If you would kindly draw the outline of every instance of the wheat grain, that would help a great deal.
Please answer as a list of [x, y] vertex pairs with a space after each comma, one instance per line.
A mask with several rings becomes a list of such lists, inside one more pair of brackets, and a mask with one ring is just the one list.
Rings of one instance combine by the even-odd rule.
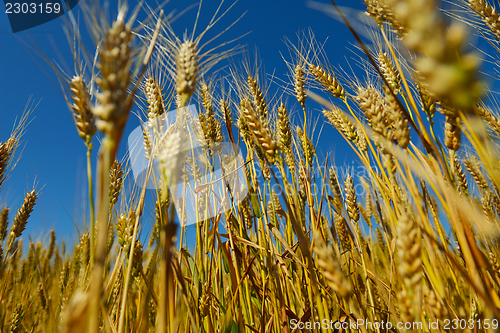
[[400, 257], [400, 262], [398, 266], [398, 270], [404, 280], [404, 283], [407, 289], [414, 290], [415, 286], [422, 280], [421, 269], [421, 241], [420, 230], [413, 219], [405, 213], [403, 213], [399, 220], [398, 230], [397, 231], [398, 237], [396, 243], [399, 259]]
[[75, 123], [79, 136], [88, 144], [96, 132], [95, 117], [91, 111], [90, 96], [86, 85], [81, 76], [74, 76], [71, 81], [70, 86], [73, 95], [72, 98], [73, 102], [72, 107]]
[[472, 176], [474, 180], [479, 186], [481, 188], [484, 190], [488, 190], [489, 189], [487, 181], [481, 169], [479, 161], [476, 157], [472, 157], [470, 158], [465, 160], [464, 162], [467, 169]]
[[386, 81], [394, 92], [398, 92], [401, 88], [401, 77], [395, 66], [389, 57], [386, 52], [379, 52], [377, 60], [378, 60], [379, 67]]
[[356, 192], [355, 193], [353, 178], [349, 175], [347, 175], [345, 182], [345, 192], [346, 194], [345, 199], [349, 216], [354, 222], [358, 222], [360, 218], [359, 208], [358, 208]]
[[111, 209], [116, 203], [120, 194], [121, 189], [123, 185], [123, 176], [124, 172], [122, 163], [115, 160], [111, 166], [109, 178], [110, 178], [109, 187], [109, 205]]
[[445, 321], [443, 320], [449, 316], [447, 309], [443, 303], [438, 299], [435, 292], [426, 287], [427, 288], [424, 288], [425, 299], [427, 304], [431, 310], [435, 318], [441, 321]]
[[16, 333], [20, 332], [24, 315], [24, 312], [23, 305], [18, 303], [12, 313], [11, 321], [10, 326], [10, 333]]
[[59, 288], [61, 296], [64, 296], [65, 294], [66, 287], [68, 283], [70, 272], [70, 263], [69, 261], [65, 261], [61, 270], [60, 276], [59, 279]]
[[11, 137], [8, 141], [1, 144], [0, 145], [0, 188], [1, 188], [5, 180], [6, 175], [7, 171], [7, 167], [13, 151], [13, 138]]
[[343, 298], [349, 299], [351, 292], [351, 285], [344, 277], [337, 259], [332, 249], [328, 247], [321, 237], [317, 236], [314, 240], [314, 249], [317, 256], [316, 262], [321, 272], [327, 281], [328, 285]]
[[[446, 26], [438, 11], [435, 1], [399, 0], [384, 0], [389, 7], [394, 8], [395, 17], [407, 29], [407, 33], [404, 37], [405, 45], [423, 56], [416, 59], [415, 65], [430, 92], [440, 100], [454, 107], [468, 112], [473, 111], [471, 107], [484, 92], [478, 79], [477, 74], [481, 60], [473, 54], [466, 52], [462, 46], [466, 43], [466, 32], [464, 26], [456, 23]], [[460, 50], [460, 56], [457, 57], [457, 50]]]
[[367, 7], [367, 11], [366, 14], [371, 17], [375, 20], [377, 24], [381, 25], [387, 21], [390, 25], [398, 34], [402, 35], [406, 35], [406, 27], [402, 23], [397, 20], [391, 7], [386, 4], [384, 0], [365, 0], [364, 2]]
[[56, 244], [56, 237], [55, 230], [51, 230], [49, 245], [46, 258], [49, 260], [51, 259], [54, 253], [55, 248]]
[[348, 251], [352, 248], [351, 243], [351, 239], [349, 235], [349, 232], [347, 228], [347, 223], [343, 217], [340, 213], [335, 212], [334, 215], [335, 225], [337, 234], [338, 234], [341, 245], [344, 251]]
[[37, 199], [37, 196], [34, 189], [32, 192], [28, 192], [24, 200], [23, 204], [17, 212], [13, 222], [12, 228], [10, 234], [10, 238], [9, 249], [12, 245], [12, 244], [16, 238], [20, 237], [22, 233], [25, 229], [27, 222], [32, 212]]
[[47, 301], [41, 282], [38, 287], [38, 292], [40, 300], [40, 303], [42, 307], [42, 309], [47, 310]]
[[302, 65], [298, 64], [295, 68], [294, 73], [294, 87], [295, 95], [297, 100], [301, 105], [304, 110], [305, 108], [305, 103], [307, 96], [304, 86], [305, 84], [305, 74], [304, 69]]
[[251, 76], [249, 76], [248, 79], [249, 91], [253, 98], [261, 117], [265, 119], [267, 118], [268, 114], [268, 109], [267, 104], [265, 101], [263, 92], [261, 90], [258, 85], [256, 80]]
[[363, 110], [366, 117], [370, 125], [374, 132], [387, 138], [391, 138], [388, 135], [388, 127], [387, 118], [384, 106], [381, 95], [378, 91], [371, 87], [365, 88], [359, 87], [357, 92], [356, 99], [361, 110]]
[[223, 141], [221, 124], [215, 117], [214, 109], [212, 103], [212, 97], [209, 88], [206, 83], [201, 83], [202, 100], [202, 104], [206, 112], [205, 114], [200, 114], [199, 117], [201, 127], [203, 131], [204, 135], [206, 141], [212, 149], [216, 148], [216, 143], [219, 143]]
[[129, 26], [125, 24], [123, 15], [120, 15], [117, 20], [113, 22], [112, 27], [108, 29], [103, 39], [102, 46], [99, 50], [99, 60], [97, 67], [102, 74], [94, 80], [101, 91], [95, 94], [98, 104], [92, 108], [92, 112], [98, 119], [96, 123], [97, 128], [110, 137], [116, 137], [121, 131], [128, 117], [128, 114], [132, 105], [132, 96], [127, 94], [130, 82], [130, 69], [132, 65], [132, 47], [133, 35]]
[[481, 197], [481, 203], [483, 210], [483, 212], [488, 222], [492, 223], [496, 221], [496, 215], [493, 203], [493, 197], [492, 193], [488, 191]]
[[62, 332], [67, 333], [79, 333], [85, 331], [86, 325], [85, 318], [88, 310], [89, 302], [89, 295], [77, 290], [66, 307], [64, 312], [62, 316]]
[[403, 149], [407, 148], [410, 142], [410, 128], [408, 124], [408, 120], [404, 116], [405, 112], [400, 107], [399, 103], [397, 103], [393, 94], [386, 86], [384, 86], [385, 96], [384, 100], [386, 104], [386, 115], [389, 123], [391, 123], [394, 131], [394, 138]]
[[227, 122], [227, 126], [230, 127], [232, 126], [233, 121], [230, 107], [226, 100], [222, 99], [221, 99], [219, 105], [220, 103], [220, 111], [224, 116], [225, 121]]
[[181, 99], [181, 107], [185, 105], [187, 101], [193, 94], [195, 90], [198, 72], [198, 49], [196, 43], [189, 41], [185, 41], [178, 47], [176, 57], [176, 90]]
[[250, 101], [246, 100], [244, 108], [242, 109], [242, 113], [249, 128], [251, 130], [256, 142], [263, 150], [269, 162], [274, 163], [275, 158], [277, 154], [277, 149], [278, 147], [275, 141], [272, 137], [267, 123], [265, 119], [261, 114], [257, 114], [255, 110]]
[[286, 163], [293, 174], [295, 170], [295, 161], [292, 146], [292, 132], [290, 126], [290, 121], [287, 110], [283, 102], [281, 102], [278, 111], [278, 117], [276, 126], [277, 128], [277, 135], [278, 143], [279, 147], [285, 156]]
[[139, 240], [136, 240], [133, 251], [132, 260], [132, 276], [138, 279], [142, 276], [141, 275], [143, 268], [143, 249], [142, 245]]
[[344, 99], [345, 97], [345, 91], [344, 89], [337, 80], [334, 75], [329, 73], [318, 65], [310, 64], [309, 67], [309, 71], [313, 76], [315, 80], [319, 82], [324, 89], [332, 94], [333, 97]]
[[471, 9], [475, 12], [480, 16], [482, 20], [490, 30], [498, 41], [500, 38], [500, 17], [495, 7], [494, 7], [484, 0], [469, 0], [468, 3]]
[[201, 317], [205, 317], [209, 314], [210, 306], [211, 308], [212, 294], [212, 289], [208, 282], [205, 282], [202, 287], [201, 295], [199, 301], [199, 307], [200, 315]]
[[117, 240], [126, 256], [128, 255], [132, 241], [132, 237], [135, 220], [136, 215], [134, 210], [131, 209], [127, 215], [123, 214], [118, 218], [116, 225], [117, 235]]
[[435, 99], [431, 96], [427, 89], [423, 84], [417, 82], [416, 87], [419, 93], [420, 98], [424, 112], [426, 113], [430, 121], [433, 117], [436, 111], [436, 103]]
[[456, 154], [453, 154], [452, 169], [454, 173], [457, 180], [457, 184], [459, 192], [463, 194], [467, 194], [468, 192], [468, 186], [466, 178], [461, 164], [460, 163]]
[[0, 243], [2, 243], [5, 239], [7, 235], [8, 220], [9, 208], [5, 207], [6, 208], [3, 208], [0, 214]]
[[323, 114], [328, 120], [332, 125], [336, 127], [338, 131], [342, 132], [345, 135], [347, 139], [357, 144], [358, 138], [358, 132], [355, 126], [343, 112], [343, 111], [337, 108], [333, 108], [330, 110], [322, 110]]
[[306, 158], [306, 160], [307, 164], [311, 167], [313, 162], [313, 158], [316, 153], [316, 149], [315, 149], [314, 145], [309, 138], [299, 126], [297, 126], [296, 129], [302, 149]]
[[329, 170], [329, 177], [330, 183], [334, 197], [334, 205], [338, 213], [339, 212], [340, 212], [342, 208], [342, 199], [340, 187], [337, 175], [334, 168], [332, 166]]
[[144, 90], [146, 95], [148, 107], [148, 118], [153, 119], [163, 115], [165, 111], [164, 98], [160, 87], [157, 83], [155, 79], [151, 76], [146, 79], [144, 85]]
[[481, 106], [477, 106], [476, 109], [478, 113], [486, 122], [493, 131], [495, 131], [499, 136], [500, 134], [500, 119], [496, 118], [489, 109]]
[[459, 117], [453, 118], [447, 116], [445, 126], [445, 146], [454, 151], [459, 151], [461, 144], [461, 132], [460, 125], [461, 121]]
[[500, 274], [500, 264], [499, 264], [496, 256], [493, 252], [489, 252], [488, 257], [490, 263], [493, 269], [493, 270], [497, 272], [497, 274]]

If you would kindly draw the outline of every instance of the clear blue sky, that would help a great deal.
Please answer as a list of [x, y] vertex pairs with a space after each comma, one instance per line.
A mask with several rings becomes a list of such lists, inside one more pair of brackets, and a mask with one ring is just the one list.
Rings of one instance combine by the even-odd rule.
[[[25, 233], [36, 240], [47, 236], [51, 229], [56, 229], [59, 240], [64, 239], [71, 241], [76, 232], [74, 224], [81, 226], [86, 196], [86, 173], [85, 146], [77, 134], [73, 121], [63, 98], [55, 87], [26, 51], [19, 39], [27, 41], [26, 33], [21, 32], [14, 35], [11, 31], [5, 10], [1, 9], [0, 22], [0, 142], [7, 139], [15, 119], [20, 116], [27, 101], [32, 95], [32, 101], [39, 104], [33, 113], [25, 135], [22, 139], [22, 158], [0, 193], [0, 208], [6, 206], [11, 207], [11, 220], [17, 209], [22, 203], [25, 192], [36, 182], [38, 191], [43, 188]], [[285, 37], [296, 42], [296, 33], [300, 30], [311, 28], [320, 42], [328, 40], [325, 46], [331, 65], [347, 68], [347, 58], [354, 67], [353, 53], [348, 50], [353, 40], [347, 28], [341, 23], [319, 11], [310, 8], [305, 1], [265, 0], [240, 0], [223, 20], [213, 30], [220, 31], [246, 11], [244, 16], [223, 38], [231, 39], [246, 33], [251, 32], [238, 42], [249, 50], [252, 55], [257, 48], [267, 73], [274, 72], [278, 78], [285, 79], [288, 71], [280, 52], [289, 57], [288, 49], [283, 41]], [[26, 31], [49, 58], [72, 69], [72, 61], [66, 37], [62, 28], [64, 21], [58, 19]], [[350, 163], [351, 154], [339, 134], [329, 126], [325, 126], [319, 141], [316, 133], [315, 141], [322, 156], [327, 152], [333, 152], [338, 164]], [[193, 9], [174, 24], [174, 29], [180, 34], [186, 29], [191, 30], [197, 9]], [[211, 0], [203, 3], [200, 21], [201, 28], [210, 19], [219, 1]], [[164, 7], [166, 12], [176, 9], [182, 10], [195, 1], [173, 0]], [[362, 1], [338, 0], [339, 5], [363, 10]], [[55, 76], [40, 58], [35, 58], [55, 83]], [[133, 115], [125, 136], [139, 123]], [[320, 117], [318, 104], [310, 103], [311, 110], [317, 110], [316, 116]], [[121, 148], [120, 157], [124, 154], [126, 148]], [[112, 0], [110, 8], [117, 8]], [[80, 11], [79, 5], [73, 12]]]

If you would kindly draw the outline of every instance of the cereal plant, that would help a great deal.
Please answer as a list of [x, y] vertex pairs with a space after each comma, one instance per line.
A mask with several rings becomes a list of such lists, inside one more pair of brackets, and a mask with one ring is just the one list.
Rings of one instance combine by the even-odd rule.
[[[484, 74], [497, 78], [498, 54], [486, 54], [491, 61], [480, 61], [482, 44], [500, 53], [500, 16], [490, 0], [455, 0], [448, 2], [412, 0], [365, 0], [366, 14], [356, 23], [332, 2], [324, 4], [348, 26], [357, 45], [356, 51], [364, 76], [354, 76], [330, 65], [329, 56], [311, 30], [299, 33], [298, 41], [286, 40], [291, 54], [285, 58], [290, 74], [280, 80], [270, 80], [249, 61], [238, 67], [230, 60], [244, 52], [233, 40], [225, 40], [224, 30], [207, 42], [206, 35], [227, 12], [221, 5], [208, 26], [178, 37], [173, 31], [168, 13], [144, 3], [136, 6], [121, 4], [116, 17], [109, 19], [97, 3], [81, 5], [95, 49], [75, 54], [75, 73], [67, 73], [46, 57], [59, 79], [78, 134], [87, 150], [88, 216], [75, 244], [58, 243], [53, 230], [46, 245], [21, 237], [40, 194], [36, 184], [19, 207], [0, 207], [0, 332], [422, 332], [497, 332], [500, 315], [500, 116], [493, 89]], [[364, 175], [317, 154], [317, 127], [333, 126], [350, 147]], [[17, 148], [33, 110], [27, 110], [12, 132], [0, 145], [0, 189], [17, 162]], [[124, 131], [128, 118], [139, 116], [142, 123], [135, 136]], [[68, 29], [80, 37], [80, 25], [69, 19]], [[118, 148], [128, 142], [129, 153], [120, 157]], [[98, 150], [98, 164], [93, 169], [90, 156]], [[137, 20], [140, 11], [146, 12], [148, 20]], [[83, 42], [75, 37], [74, 50]], [[471, 45], [472, 36], [478, 36], [476, 46]], [[148, 204], [155, 213], [147, 214]]]

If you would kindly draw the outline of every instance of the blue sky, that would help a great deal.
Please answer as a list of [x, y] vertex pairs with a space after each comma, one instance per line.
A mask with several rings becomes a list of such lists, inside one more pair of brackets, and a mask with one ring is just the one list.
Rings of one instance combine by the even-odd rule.
[[[21, 145], [23, 149], [19, 163], [0, 192], [0, 208], [6, 206], [11, 207], [11, 219], [22, 202], [26, 191], [32, 189], [34, 182], [37, 189], [42, 191], [25, 233], [35, 239], [46, 238], [51, 229], [56, 229], [59, 240], [64, 239], [71, 241], [76, 232], [75, 225], [81, 226], [86, 202], [86, 173], [85, 146], [77, 134], [73, 121], [63, 98], [51, 81], [57, 82], [52, 72], [39, 57], [33, 58], [40, 64], [41, 69], [26, 51], [21, 40], [28, 41], [25, 33], [12, 34], [4, 9], [0, 14], [0, 97], [0, 142], [7, 139], [16, 118], [20, 116], [28, 100], [38, 105], [34, 112]], [[305, 1], [263, 0], [240, 0], [214, 29], [217, 33], [245, 12], [244, 17], [222, 37], [230, 39], [246, 34], [238, 43], [245, 46], [251, 55], [257, 50], [267, 73], [274, 73], [278, 78], [285, 79], [288, 71], [280, 52], [289, 59], [289, 53], [284, 41], [285, 36], [295, 42], [297, 32], [309, 28], [313, 30], [318, 41], [322, 42], [329, 38], [324, 47], [332, 65], [347, 67], [347, 60], [354, 66], [353, 53], [346, 48], [352, 49], [353, 40], [347, 28], [341, 23], [319, 11], [310, 8]], [[72, 60], [66, 37], [63, 31], [63, 20], [57, 19], [48, 23], [28, 30], [28, 34], [41, 48], [48, 57], [63, 65], [72, 68]], [[322, 156], [328, 152], [334, 153], [337, 164], [351, 163], [349, 149], [337, 132], [326, 125], [319, 138], [315, 136]], [[186, 29], [192, 29], [196, 12], [193, 8], [172, 26], [180, 34]], [[206, 25], [220, 1], [204, 1], [201, 12], [200, 27]], [[166, 12], [176, 9], [182, 10], [195, 1], [172, 0], [164, 6]], [[363, 10], [362, 1], [342, 0], [339, 5]], [[133, 115], [126, 129], [125, 137], [139, 124]], [[318, 104], [309, 104], [316, 117], [320, 117]], [[121, 147], [120, 156], [124, 155], [126, 147]], [[110, 8], [116, 8], [116, 4], [111, 2]], [[73, 12], [80, 11], [79, 5]], [[92, 155], [97, 156], [97, 148]]]

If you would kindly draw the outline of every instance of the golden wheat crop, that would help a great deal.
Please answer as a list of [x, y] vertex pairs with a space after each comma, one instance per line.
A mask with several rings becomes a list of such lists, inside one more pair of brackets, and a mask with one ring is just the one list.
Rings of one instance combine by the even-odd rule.
[[[209, 48], [202, 40], [210, 25], [197, 36], [176, 37], [164, 12], [147, 6], [128, 11], [122, 6], [116, 19], [108, 23], [101, 7], [81, 5], [97, 45], [92, 60], [82, 71], [64, 75], [53, 65], [67, 93], [68, 106], [87, 151], [89, 217], [75, 244], [58, 243], [53, 231], [48, 245], [30, 241], [28, 254], [23, 254], [23, 232], [40, 194], [37, 188], [27, 192], [21, 207], [0, 207], [0, 332], [317, 332], [497, 332], [500, 315], [500, 115], [480, 72], [499, 74], [490, 64], [483, 64], [468, 42], [473, 29], [499, 52], [499, 12], [487, 0], [451, 1], [456, 10], [441, 10], [438, 0], [367, 0], [365, 25], [373, 39], [373, 45], [364, 43], [353, 28], [368, 76], [350, 79], [329, 65], [328, 56], [312, 34], [303, 34], [297, 46], [291, 45], [288, 85], [268, 85], [256, 68], [230, 69], [230, 76], [210, 77], [208, 69], [241, 51], [237, 46], [226, 50], [222, 32]], [[342, 165], [330, 165], [319, 158], [314, 142], [316, 120], [336, 128], [364, 170], [361, 176]], [[124, 127], [133, 109], [140, 109], [142, 154], [148, 162], [143, 183], [135, 183], [131, 171], [134, 155], [118, 156], [118, 147], [124, 140]], [[0, 143], [0, 188], [15, 165], [16, 149], [26, 126], [27, 112], [10, 136]], [[91, 153], [95, 143], [100, 145], [97, 168], [92, 170]], [[234, 184], [248, 190], [242, 198], [225, 190]], [[199, 115], [193, 119], [183, 108], [192, 104], [199, 106]], [[157, 121], [178, 107], [175, 123]], [[137, 10], [148, 11], [147, 23], [136, 21]], [[195, 220], [195, 235], [187, 233], [186, 221]], [[202, 143], [197, 153], [186, 148], [189, 142]], [[145, 213], [146, 201], [153, 200], [154, 214]], [[190, 198], [196, 198], [194, 217], [187, 207]], [[237, 147], [242, 149], [244, 161], [233, 159]], [[222, 190], [215, 194], [212, 184], [223, 180]], [[223, 165], [220, 179], [209, 173]], [[297, 117], [291, 117], [288, 109], [302, 110]], [[221, 211], [214, 210], [223, 202], [229, 203]], [[314, 101], [322, 106], [322, 111], [310, 106]], [[194, 246], [187, 246], [187, 238], [194, 237]], [[275, 98], [286, 92], [293, 98]]]

